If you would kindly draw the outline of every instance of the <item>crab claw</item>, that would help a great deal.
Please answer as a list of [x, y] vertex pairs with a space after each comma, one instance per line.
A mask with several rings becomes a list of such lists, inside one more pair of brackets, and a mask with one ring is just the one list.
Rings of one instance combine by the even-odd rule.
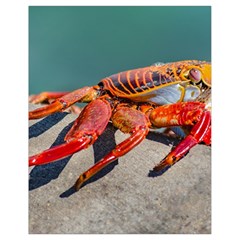
[[39, 165], [46, 164], [55, 160], [58, 160], [68, 156], [83, 149], [88, 147], [91, 141], [91, 139], [87, 137], [82, 137], [82, 138], [71, 141], [51, 148], [46, 150], [39, 154], [29, 157], [29, 166]]
[[87, 147], [95, 142], [100, 134], [104, 131], [108, 123], [111, 116], [111, 108], [109, 103], [105, 100], [97, 99], [88, 104], [83, 110], [75, 121], [72, 127], [67, 134], [64, 139], [66, 142], [58, 146], [53, 147], [40, 153], [33, 156], [29, 157], [29, 166], [45, 164], [62, 158], [70, 155]]

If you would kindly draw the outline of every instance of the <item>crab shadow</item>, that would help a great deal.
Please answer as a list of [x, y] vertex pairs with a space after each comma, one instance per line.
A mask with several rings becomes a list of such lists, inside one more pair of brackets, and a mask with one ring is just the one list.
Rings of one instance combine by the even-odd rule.
[[[109, 123], [106, 128], [103, 134], [102, 135], [98, 137], [97, 141], [93, 144], [94, 158], [94, 164], [95, 164], [99, 161], [113, 149], [116, 147], [115, 135], [116, 129]], [[118, 160], [115, 161], [109, 164], [84, 183], [81, 187], [81, 188], [98, 180], [106, 175], [113, 170], [113, 169], [117, 164], [118, 166]], [[72, 186], [67, 190], [60, 195], [61, 199], [62, 198], [68, 197], [76, 192], [74, 186]]]
[[[58, 178], [59, 175], [65, 167], [69, 160], [70, 160], [71, 156], [62, 159], [58, 161], [43, 165], [35, 166], [31, 171], [29, 175], [29, 190], [33, 190], [42, 186], [48, 183], [52, 180]], [[67, 114], [68, 113], [56, 113], [54, 114], [49, 116], [43, 119], [29, 127], [29, 139], [33, 138], [31, 137], [36, 137], [42, 134], [48, 130], [63, 119]], [[74, 122], [71, 122], [61, 131], [56, 139], [50, 148], [61, 144], [64, 142], [64, 138], [66, 134], [70, 129], [73, 123]]]
[[[43, 165], [35, 166], [31, 171], [29, 175], [29, 189], [30, 191], [38, 188], [47, 184], [53, 180], [58, 178], [70, 159], [72, 155], [58, 161]], [[94, 164], [100, 160], [116, 146], [115, 135], [116, 130], [110, 122], [102, 135], [101, 135], [93, 145], [94, 155]], [[29, 127], [29, 138], [36, 137], [42, 134], [47, 131], [56, 124], [64, 119], [64, 117], [69, 113], [55, 113], [55, 114], [48, 116]], [[156, 132], [151, 132], [145, 137], [149, 140], [154, 141], [167, 145], [175, 145], [178, 141], [174, 139], [167, 137], [160, 133]], [[118, 164], [118, 159], [108, 165], [87, 181], [83, 184], [82, 188], [86, 185], [96, 181], [112, 171], [114, 167]], [[65, 135], [70, 129], [73, 124], [73, 120], [59, 133], [57, 138], [51, 146], [52, 147], [63, 143]], [[68, 197], [76, 192], [73, 187], [71, 187], [60, 195], [61, 198]], [[151, 170], [148, 175], [150, 177], [155, 177], [161, 175], [168, 169], [164, 169], [164, 171], [156, 173]]]
[[59, 122], [63, 120], [68, 114], [69, 113], [63, 112], [61, 113], [55, 113], [49, 116], [48, 116], [41, 120], [37, 122], [30, 126], [29, 127], [29, 139], [34, 138], [32, 137], [37, 137], [47, 131]]
[[[29, 175], [29, 189], [30, 191], [38, 188], [47, 184], [53, 180], [58, 178], [72, 156], [71, 155], [58, 161], [46, 164], [33, 167]], [[98, 162], [101, 159], [110, 151], [116, 146], [115, 135], [116, 129], [109, 123], [104, 132], [97, 140], [93, 145], [94, 155], [94, 164]], [[36, 137], [42, 134], [47, 131], [56, 124], [64, 119], [64, 117], [69, 113], [56, 113], [43, 119], [29, 127], [29, 139]], [[118, 163], [117, 159], [116, 161], [110, 164], [100, 171], [83, 185], [83, 186], [92, 182], [96, 181], [110, 172]], [[64, 138], [65, 136], [72, 126], [74, 121], [71, 121], [58, 135], [58, 136], [54, 142], [50, 147], [56, 146], [64, 143]], [[60, 197], [65, 197], [70, 195], [75, 191], [71, 188], [64, 192]]]

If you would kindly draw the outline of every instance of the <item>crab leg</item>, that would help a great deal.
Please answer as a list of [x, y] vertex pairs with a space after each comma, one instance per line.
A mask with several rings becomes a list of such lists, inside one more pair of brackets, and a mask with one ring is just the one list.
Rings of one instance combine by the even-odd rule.
[[45, 101], [51, 100], [52, 99], [56, 99], [61, 97], [69, 93], [70, 92], [42, 92], [42, 93], [35, 95], [31, 95], [29, 98], [29, 102], [34, 104], [43, 103]]
[[189, 135], [178, 144], [175, 149], [170, 152], [153, 170], [156, 171], [160, 171], [172, 165], [182, 158], [192, 147], [201, 142], [206, 142], [204, 143], [210, 144], [211, 140], [211, 115], [210, 111], [206, 110], [204, 103], [194, 102], [184, 102], [159, 107], [152, 111], [150, 115], [150, 119], [153, 124], [158, 127], [171, 126], [193, 126], [191, 130]]
[[45, 164], [62, 158], [70, 155], [87, 147], [95, 142], [99, 135], [101, 135], [108, 123], [111, 116], [111, 108], [109, 103], [105, 100], [97, 99], [88, 104], [83, 110], [79, 116], [75, 121], [72, 127], [67, 134], [64, 139], [66, 142], [58, 146], [46, 150], [39, 154], [29, 157], [29, 166]]
[[[42, 92], [42, 93], [35, 95], [31, 95], [29, 98], [29, 102], [35, 104], [43, 103], [45, 102], [49, 104], [51, 103], [58, 98], [62, 97], [71, 92]], [[74, 105], [71, 105], [68, 111], [72, 113], [74, 113], [79, 115], [82, 110], [83, 109], [78, 106]]]
[[86, 87], [76, 90], [58, 98], [55, 101], [48, 105], [34, 110], [29, 112], [29, 119], [36, 119], [44, 117], [56, 112], [58, 112], [64, 110], [69, 107], [75, 103], [80, 101], [83, 102], [88, 102], [93, 100], [96, 99], [97, 95], [97, 91], [96, 86], [94, 87]]
[[109, 164], [116, 160], [117, 158], [122, 156], [126, 154], [143, 140], [144, 140], [147, 134], [148, 134], [149, 128], [148, 129], [149, 124], [148, 120], [144, 114], [136, 110], [125, 107], [120, 107], [115, 113], [112, 118], [113, 124], [117, 127], [122, 131], [126, 133], [130, 133], [131, 136], [119, 144], [114, 149], [98, 162], [89, 169], [79, 176], [79, 177], [75, 184], [75, 190], [79, 190], [83, 183], [85, 182], [94, 175]]

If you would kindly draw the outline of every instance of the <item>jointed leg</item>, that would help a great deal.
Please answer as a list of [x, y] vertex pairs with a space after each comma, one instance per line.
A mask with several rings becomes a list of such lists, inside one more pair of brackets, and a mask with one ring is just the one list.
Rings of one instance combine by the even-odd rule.
[[35, 95], [31, 95], [29, 98], [29, 102], [35, 104], [46, 102], [48, 102], [48, 104], [50, 100], [54, 100], [63, 96], [71, 92], [42, 92], [42, 93]]
[[185, 103], [180, 103], [164, 106], [159, 107], [152, 111], [150, 115], [150, 119], [153, 124], [158, 127], [173, 126], [193, 126], [188, 136], [184, 139], [154, 168], [154, 171], [160, 171], [172, 165], [181, 159], [185, 155], [186, 155], [191, 148], [200, 142], [204, 142], [209, 145], [211, 142], [211, 115], [210, 111], [206, 110], [204, 103], [194, 102], [189, 102]]
[[56, 112], [62, 111], [73, 105], [74, 103], [79, 102], [88, 102], [93, 100], [96, 99], [98, 93], [97, 90], [97, 86], [93, 87], [85, 87], [74, 91], [62, 96], [58, 98], [50, 104], [46, 106], [36, 109], [30, 112], [29, 113], [29, 119], [36, 119], [44, 117]]
[[81, 174], [75, 184], [75, 190], [79, 190], [83, 183], [85, 182], [94, 175], [109, 164], [114, 161], [119, 157], [122, 156], [128, 152], [141, 142], [145, 138], [148, 133], [149, 129], [149, 123], [145, 115], [140, 112], [136, 110], [125, 107], [120, 107], [115, 113], [112, 118], [113, 124], [121, 130], [126, 133], [130, 133], [132, 135], [121, 143], [116, 146], [113, 150], [88, 170]]
[[[42, 92], [42, 93], [35, 95], [31, 95], [29, 98], [29, 102], [34, 104], [45, 103], [50, 104], [55, 100], [58, 98], [62, 97], [71, 92]], [[71, 113], [80, 114], [80, 113], [82, 110], [83, 109], [78, 106], [74, 105], [70, 105], [72, 106], [65, 110]]]

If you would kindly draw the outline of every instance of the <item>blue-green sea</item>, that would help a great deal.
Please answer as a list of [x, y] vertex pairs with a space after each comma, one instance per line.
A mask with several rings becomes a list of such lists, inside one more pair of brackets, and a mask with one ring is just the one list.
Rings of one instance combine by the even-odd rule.
[[88, 85], [93, 85], [106, 76], [122, 71], [151, 65], [155, 62], [168, 62], [191, 59], [211, 61], [211, 6], [173, 6], [165, 7], [161, 6], [127, 7], [88, 7], [78, 6], [74, 7], [62, 6], [30, 6], [29, 11], [29, 94], [45, 91], [70, 91]]

